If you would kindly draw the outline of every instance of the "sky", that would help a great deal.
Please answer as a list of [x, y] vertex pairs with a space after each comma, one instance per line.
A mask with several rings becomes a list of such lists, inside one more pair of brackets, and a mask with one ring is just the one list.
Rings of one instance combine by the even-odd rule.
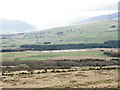
[[94, 17], [94, 16], [107, 14], [117, 12], [117, 7], [116, 9], [117, 2], [120, 0], [0, 0], [0, 18], [9, 19], [17, 20], [21, 20], [26, 22], [35, 26], [40, 30], [55, 27], [57, 27], [69, 25], [70, 23], [78, 18], [82, 20], [90, 17]]

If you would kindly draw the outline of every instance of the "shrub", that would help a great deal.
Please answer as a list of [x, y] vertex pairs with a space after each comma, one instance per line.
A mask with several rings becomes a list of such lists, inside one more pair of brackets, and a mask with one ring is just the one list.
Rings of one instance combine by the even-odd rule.
[[20, 72], [22, 73], [18, 73], [21, 74], [29, 74], [26, 72]]
[[54, 71], [57, 72], [61, 72], [58, 70]]
[[54, 69], [50, 72], [55, 72], [55, 69]]

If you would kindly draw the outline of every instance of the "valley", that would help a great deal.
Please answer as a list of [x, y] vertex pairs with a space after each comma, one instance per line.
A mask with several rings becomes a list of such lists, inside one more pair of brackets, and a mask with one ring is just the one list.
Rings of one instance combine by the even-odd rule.
[[118, 34], [120, 30], [118, 28], [118, 19], [113, 18], [115, 19], [107, 20], [105, 19], [87, 23], [80, 25], [75, 25], [60, 27], [56, 27], [48, 29], [41, 31], [33, 31], [16, 33], [8, 34], [0, 34], [1, 39], [0, 46], [0, 64], [1, 62], [0, 68], [2, 68], [2, 71], [0, 73], [0, 79], [2, 82], [0, 86], [4, 89], [7, 88], [83, 88], [110, 88], [119, 89], [119, 72], [118, 72], [120, 69], [119, 64], [120, 58], [119, 60], [120, 55], [119, 50], [119, 41]]

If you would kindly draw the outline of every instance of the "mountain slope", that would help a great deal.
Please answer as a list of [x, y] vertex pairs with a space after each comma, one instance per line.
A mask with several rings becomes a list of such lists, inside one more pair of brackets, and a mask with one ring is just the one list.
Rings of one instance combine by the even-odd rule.
[[36, 28], [37, 27], [33, 26], [32, 25], [22, 21], [16, 20], [2, 19], [0, 19], [0, 30], [1, 32], [0, 33], [12, 33], [21, 32], [30, 31], [36, 29]]
[[[79, 43], [102, 43], [109, 40], [117, 40], [118, 38], [117, 22], [119, 22], [116, 20], [113, 20], [109, 21], [101, 21], [87, 24], [76, 26], [60, 27], [53, 28], [43, 31], [34, 32], [24, 33], [15, 34], [7, 35], [3, 35], [3, 42], [2, 46], [11, 46], [11, 45], [15, 46], [19, 46], [25, 44], [44, 44], [44, 42], [50, 42], [52, 44], [62, 44]], [[115, 26], [114, 28], [110, 27], [114, 25]]]
[[119, 18], [118, 17], [118, 13], [112, 13], [114, 14], [106, 15], [102, 15], [94, 17], [84, 20], [80, 21], [82, 20], [78, 21], [75, 22], [75, 20], [73, 24], [72, 22], [71, 25], [75, 25], [73, 26], [77, 25], [89, 23], [98, 21], [107, 20], [111, 20]]

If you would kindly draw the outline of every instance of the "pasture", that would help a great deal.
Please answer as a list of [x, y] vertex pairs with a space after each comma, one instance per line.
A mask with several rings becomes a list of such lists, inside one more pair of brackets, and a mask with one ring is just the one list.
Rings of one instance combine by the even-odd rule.
[[107, 55], [103, 54], [104, 53], [99, 50], [101, 49], [82, 49], [80, 50], [74, 50], [68, 51], [70, 50], [66, 51], [68, 50], [62, 50], [58, 51], [60, 50], [52, 51], [30, 51], [14, 52], [8, 52], [0, 53], [1, 57], [2, 55], [2, 60], [5, 61], [13, 61], [28, 60], [45, 60], [60, 59], [74, 59], [89, 58], [107, 58], [105, 59], [110, 58], [114, 58]]

